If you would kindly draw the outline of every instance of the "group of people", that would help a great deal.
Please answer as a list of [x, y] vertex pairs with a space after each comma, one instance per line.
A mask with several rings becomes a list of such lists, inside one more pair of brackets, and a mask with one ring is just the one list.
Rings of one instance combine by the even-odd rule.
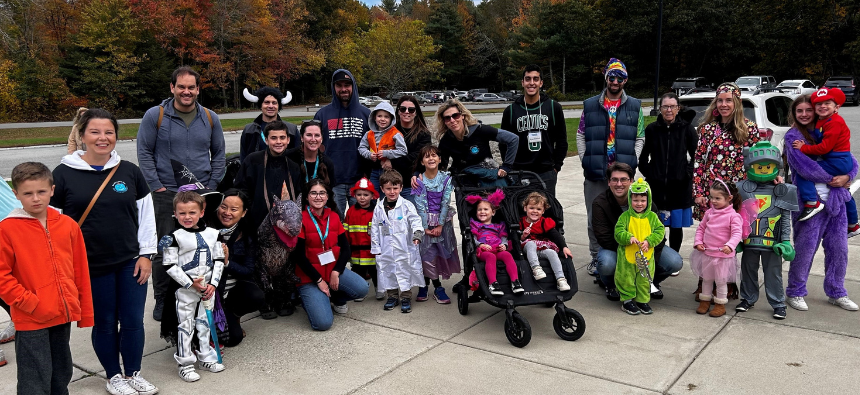
[[[100, 108], [81, 111], [74, 148], [53, 171], [34, 161], [17, 165], [12, 174], [13, 192], [22, 205], [0, 222], [0, 295], [14, 323], [19, 393], [64, 393], [71, 377], [70, 323], [92, 328], [92, 345], [107, 375], [106, 390], [112, 394], [155, 394], [159, 389], [140, 375], [144, 339], [143, 320], [149, 276], [153, 276], [154, 319], [162, 323], [162, 337], [174, 344], [179, 376], [189, 382], [201, 379], [196, 369], [217, 373], [225, 369], [220, 357], [222, 346], [237, 346], [246, 335], [239, 318], [258, 309], [265, 320], [290, 315], [301, 304], [313, 330], [329, 330], [336, 314], [346, 314], [348, 301], [362, 302], [372, 288], [383, 309], [410, 313], [413, 300], [451, 303], [441, 281], [461, 271], [453, 222], [453, 176], [467, 174], [488, 190], [506, 186], [509, 171], [530, 170], [543, 180], [547, 191], [530, 194], [522, 203], [521, 243], [534, 278], [546, 278], [538, 259], [548, 260], [559, 291], [571, 289], [559, 259], [572, 255], [552, 218], [545, 217], [567, 152], [567, 132], [561, 105], [543, 94], [540, 67], [531, 64], [523, 70], [523, 94], [504, 110], [501, 128], [480, 124], [459, 100], [449, 100], [438, 107], [432, 132], [415, 97], [402, 97], [394, 107], [384, 102], [372, 110], [358, 103], [356, 80], [348, 70], [337, 70], [332, 77], [332, 102], [299, 126], [282, 121], [277, 113], [292, 97], [268, 86], [244, 95], [262, 111], [241, 133], [239, 170], [227, 179], [224, 137], [218, 115], [197, 103], [201, 75], [186, 66], [173, 71], [170, 87], [173, 96], [145, 112], [137, 137], [139, 166], [121, 159], [115, 150], [119, 128], [114, 116]], [[627, 314], [651, 314], [650, 298], [662, 298], [661, 283], [684, 266], [679, 252], [685, 227], [700, 219], [691, 265], [700, 278], [697, 312], [721, 316], [729, 298], [743, 298], [735, 310], [746, 311], [758, 301], [758, 261], [764, 265], [766, 295], [776, 318], [785, 318], [785, 305], [806, 311], [806, 283], [813, 257], [826, 231], [825, 290], [831, 303], [856, 311], [844, 288], [848, 236], [858, 230], [847, 184], [857, 173], [857, 161], [848, 153], [847, 127], [836, 112], [840, 104], [836, 90], [798, 98], [792, 105], [794, 126], [785, 136], [792, 186], [777, 176], [783, 161], [778, 149], [759, 141], [755, 123], [744, 118], [739, 89], [731, 84], [721, 85], [698, 130], [672, 93], [661, 97], [658, 121], [645, 127], [640, 101], [624, 94], [628, 73], [622, 61], [612, 58], [604, 70], [606, 89], [586, 102], [576, 136], [585, 177], [584, 186], [592, 262], [588, 270]], [[465, 197], [475, 212], [470, 226], [479, 260], [485, 263], [491, 294], [505, 294], [495, 276], [498, 265], [509, 274], [513, 294], [523, 293], [504, 222], [494, 217], [505, 194], [502, 188], [493, 193]], [[781, 259], [792, 260], [787, 289], [782, 290]], [[490, 141], [498, 141], [502, 164], [494, 161]], [[796, 252], [789, 241], [793, 224]], [[744, 249], [740, 266], [734, 254]], [[637, 167], [645, 179], [635, 180]]]

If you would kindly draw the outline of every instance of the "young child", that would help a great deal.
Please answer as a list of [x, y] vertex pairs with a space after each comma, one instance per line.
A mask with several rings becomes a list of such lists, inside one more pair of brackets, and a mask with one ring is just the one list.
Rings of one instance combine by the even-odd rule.
[[419, 292], [416, 301], [427, 301], [428, 286], [431, 280], [434, 287], [433, 296], [437, 303], [444, 304], [451, 304], [450, 300], [441, 284], [440, 278], [449, 279], [453, 273], [459, 273], [461, 269], [459, 256], [456, 250], [457, 242], [453, 227], [452, 219], [455, 214], [455, 210], [449, 206], [453, 189], [452, 178], [449, 172], [438, 170], [441, 157], [438, 147], [427, 145], [419, 153], [415, 170], [422, 174], [417, 178], [418, 188], [412, 189], [412, 194], [415, 198], [415, 204], [425, 230], [424, 239], [421, 245], [421, 257], [425, 281], [425, 285], [419, 288]]
[[565, 257], [570, 258], [572, 254], [560, 232], [556, 228], [554, 219], [542, 217], [549, 204], [547, 198], [539, 192], [531, 192], [522, 203], [526, 215], [522, 217], [519, 224], [522, 231], [521, 244], [536, 280], [544, 279], [546, 275], [539, 263], [539, 256], [543, 256], [549, 261], [556, 279], [557, 287], [560, 291], [569, 291], [570, 287], [564, 275], [561, 262], [559, 257], [560, 247]]
[[[837, 112], [839, 108], [845, 101], [845, 94], [839, 88], [822, 88], [812, 95], [811, 100], [818, 118], [812, 135], [820, 144], [807, 144], [801, 140], [792, 141], [792, 147], [807, 155], [819, 155], [818, 163], [824, 171], [833, 176], [849, 174], [853, 167], [853, 159], [850, 149], [850, 130], [845, 121]], [[803, 178], [798, 175], [796, 185], [800, 192], [800, 196], [805, 205], [798, 219], [804, 222], [824, 209], [824, 203], [820, 201], [819, 194], [827, 194], [829, 190], [826, 184], [816, 184]], [[855, 199], [850, 199], [845, 205], [848, 218], [848, 238], [860, 234], [860, 224], [858, 224], [858, 214]]]
[[[740, 197], [734, 185], [729, 185], [717, 178], [710, 188], [710, 198], [711, 208], [705, 212], [696, 232], [694, 245], [695, 249], [690, 256], [692, 271], [702, 279], [702, 291], [699, 297], [701, 306], [695, 311], [699, 314], [707, 314], [713, 299], [715, 306], [709, 315], [714, 318], [725, 315], [725, 305], [728, 301], [728, 283], [738, 283], [738, 261], [735, 254], [736, 247], [750, 231], [744, 232], [744, 220], [740, 212]], [[714, 283], [716, 283], [716, 297], [713, 297]]]
[[380, 176], [386, 170], [392, 170], [390, 159], [400, 158], [408, 154], [407, 148], [404, 137], [400, 131], [395, 127], [395, 110], [389, 103], [384, 101], [377, 105], [368, 117], [369, 129], [362, 138], [358, 150], [360, 155], [369, 160], [373, 161], [370, 174], [370, 180], [377, 188], [377, 192], [381, 194]]
[[489, 289], [492, 295], [501, 296], [505, 294], [497, 280], [497, 261], [501, 260], [511, 280], [512, 290], [515, 294], [523, 293], [524, 289], [519, 280], [517, 266], [511, 254], [507, 250], [507, 231], [504, 223], [493, 223], [493, 219], [499, 206], [505, 195], [501, 190], [497, 190], [485, 198], [478, 195], [470, 195], [466, 197], [466, 201], [471, 204], [476, 204], [476, 218], [470, 221], [471, 231], [477, 245], [477, 258], [486, 264], [485, 269], [489, 284]]
[[[356, 198], [357, 203], [350, 207], [344, 218], [344, 226], [351, 251], [351, 270], [366, 280], [371, 280], [376, 290], [376, 300], [382, 300], [385, 296], [385, 290], [378, 287], [376, 260], [370, 252], [371, 242], [370, 229], [377, 200], [379, 196], [374, 185], [366, 178], [361, 178], [350, 190], [350, 195]], [[363, 298], [353, 300], [360, 303]]]
[[374, 212], [371, 227], [371, 254], [376, 255], [378, 287], [386, 290], [388, 298], [384, 306], [384, 310], [391, 310], [400, 303], [402, 313], [411, 313], [411, 287], [424, 285], [420, 255], [418, 247], [424, 235], [421, 219], [412, 203], [399, 196], [404, 182], [397, 171], [390, 170], [382, 174], [380, 181], [385, 196], [378, 202]]
[[[159, 241], [159, 251], [164, 255], [163, 262], [168, 267], [167, 272], [181, 287], [175, 292], [176, 302], [176, 312], [179, 324], [178, 330], [177, 351], [174, 357], [178, 364], [178, 374], [185, 382], [195, 382], [201, 377], [196, 373], [194, 364], [199, 360], [201, 369], [216, 373], [223, 371], [226, 367], [218, 361], [218, 352], [209, 345], [210, 331], [206, 312], [208, 303], [220, 282], [224, 264], [224, 253], [219, 241], [219, 230], [207, 227], [202, 220], [204, 213], [205, 199], [195, 191], [181, 191], [176, 194], [173, 201], [174, 216], [181, 227]], [[195, 355], [192, 349], [193, 335], [196, 328], [199, 348]]]
[[11, 173], [13, 192], [24, 208], [12, 210], [0, 224], [0, 297], [11, 307], [11, 316], [17, 330], [16, 338], [17, 380], [19, 393], [68, 393], [67, 388], [73, 373], [72, 357], [69, 345], [71, 322], [76, 321], [79, 328], [93, 327], [94, 315], [86, 251], [82, 233], [75, 221], [48, 206], [54, 190], [52, 173], [43, 163], [26, 162], [16, 166]]
[[654, 310], [649, 306], [651, 287], [649, 279], [642, 277], [636, 263], [636, 252], [640, 250], [648, 262], [649, 277], [653, 278], [655, 270], [654, 247], [663, 240], [665, 231], [664, 227], [656, 214], [650, 210], [651, 204], [651, 191], [648, 183], [641, 178], [632, 183], [628, 192], [628, 210], [622, 213], [615, 227], [615, 238], [619, 245], [617, 255], [616, 272], [614, 278], [616, 287], [619, 293], [623, 311], [631, 315], [644, 314], [651, 314]]

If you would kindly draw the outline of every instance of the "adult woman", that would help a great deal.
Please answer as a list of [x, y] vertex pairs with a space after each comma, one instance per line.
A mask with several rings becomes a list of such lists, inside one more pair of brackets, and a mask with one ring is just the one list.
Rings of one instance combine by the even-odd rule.
[[743, 163], [743, 148], [751, 146], [760, 140], [756, 123], [744, 117], [740, 89], [733, 83], [724, 83], [718, 87], [716, 96], [705, 112], [705, 116], [699, 127], [700, 138], [694, 161], [693, 194], [695, 199], [694, 218], [700, 221], [709, 207], [708, 200], [710, 186], [718, 177], [726, 182], [735, 182], [746, 178]]
[[[414, 96], [403, 96], [398, 100], [396, 108], [398, 115], [398, 121], [396, 127], [403, 134], [407, 146], [408, 154], [402, 157], [393, 159], [391, 161], [393, 169], [399, 172], [404, 180], [410, 180], [414, 171], [413, 167], [419, 152], [422, 148], [432, 143], [430, 134], [423, 114], [417, 100]], [[414, 204], [415, 203], [411, 187], [404, 187], [400, 194]]]
[[224, 192], [224, 197], [220, 205], [217, 209], [217, 217], [222, 227], [221, 234], [229, 252], [229, 263], [224, 268], [224, 280], [219, 285], [222, 301], [222, 306], [227, 323], [227, 329], [228, 337], [223, 344], [228, 347], [237, 346], [243, 339], [245, 334], [241, 327], [240, 318], [244, 315], [260, 309], [265, 301], [264, 293], [254, 281], [255, 265], [255, 251], [254, 238], [255, 230], [246, 228], [244, 218], [247, 212], [250, 201], [246, 194], [236, 189], [230, 189]]
[[803, 311], [809, 310], [804, 298], [808, 294], [806, 286], [813, 259], [820, 244], [824, 247], [825, 254], [824, 267], [825, 273], [824, 290], [831, 303], [849, 311], [858, 311], [858, 306], [848, 298], [844, 284], [848, 258], [847, 239], [847, 220], [844, 204], [851, 196], [849, 191], [843, 187], [857, 175], [858, 166], [855, 158], [853, 170], [847, 175], [831, 176], [826, 172], [813, 160], [791, 145], [794, 140], [803, 140], [809, 144], [821, 143], [813, 138], [810, 132], [814, 127], [816, 118], [809, 95], [804, 95], [795, 99], [790, 108], [793, 126], [786, 134], [784, 148], [793, 181], [798, 176], [823, 185], [816, 185], [821, 201], [826, 201], [825, 210], [817, 215], [803, 222], [798, 221], [799, 212], [793, 212], [793, 237], [796, 254], [790, 265], [788, 283], [786, 287], [787, 304], [795, 309]]
[[[55, 191], [50, 203], [80, 223], [87, 251], [94, 305], [95, 323], [92, 333], [93, 348], [108, 377], [106, 388], [110, 394], [154, 394], [159, 390], [139, 375], [144, 344], [143, 313], [147, 291], [147, 282], [151, 272], [151, 259], [156, 251], [156, 236], [154, 210], [150, 190], [139, 168], [133, 163], [121, 160], [115, 150], [118, 127], [116, 119], [107, 111], [100, 109], [89, 109], [81, 116], [79, 132], [87, 151], [77, 151], [63, 158], [60, 165], [54, 169]], [[125, 370], [125, 376], [120, 367], [120, 356]]]
[[335, 179], [334, 168], [334, 162], [323, 153], [324, 149], [322, 146], [323, 139], [319, 121], [313, 120], [309, 121], [305, 121], [300, 125], [299, 133], [301, 140], [300, 145], [287, 151], [286, 157], [299, 166], [301, 171], [301, 179], [303, 180], [302, 189], [312, 179], [321, 179], [328, 184]]
[[[506, 186], [504, 179], [509, 171], [516, 157], [518, 146], [519, 137], [510, 132], [479, 123], [465, 107], [461, 102], [455, 99], [451, 99], [441, 105], [436, 113], [437, 136], [440, 138], [439, 147], [442, 154], [440, 170], [447, 168], [450, 159], [454, 159], [450, 169], [453, 174], [462, 173], [469, 174], [479, 177], [481, 186]], [[489, 142], [496, 141], [505, 147], [503, 163], [496, 171]], [[413, 188], [417, 187], [413, 181]], [[489, 169], [482, 166], [493, 167]]]
[[679, 105], [677, 96], [673, 93], [666, 93], [661, 97], [660, 114], [657, 120], [645, 128], [645, 143], [638, 160], [640, 172], [645, 176], [652, 190], [653, 203], [661, 210], [659, 215], [664, 225], [671, 229], [669, 236], [669, 246], [678, 252], [683, 240], [683, 228], [692, 226], [692, 208], [693, 204], [692, 191], [693, 163], [688, 159], [688, 155], [693, 158], [698, 142], [698, 136], [695, 129], [689, 122], [696, 113], [692, 110], [686, 109], [682, 111]]
[[333, 194], [329, 186], [322, 179], [311, 179], [306, 190], [309, 203], [302, 215], [302, 226], [292, 258], [296, 260], [296, 275], [300, 278], [299, 291], [304, 309], [307, 313], [311, 326], [315, 330], [324, 331], [329, 329], [333, 322], [331, 303], [333, 303], [335, 312], [344, 315], [347, 311], [346, 301], [366, 297], [368, 290], [368, 284], [363, 278], [345, 267], [350, 257], [350, 247], [340, 218], [331, 208], [327, 207], [329, 199]]

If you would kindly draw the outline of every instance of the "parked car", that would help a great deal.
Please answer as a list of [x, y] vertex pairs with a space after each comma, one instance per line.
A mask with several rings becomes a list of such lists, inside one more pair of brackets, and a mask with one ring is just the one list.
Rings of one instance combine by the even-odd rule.
[[675, 79], [671, 87], [676, 94], [676, 95], [681, 96], [690, 93], [708, 91], [712, 91], [713, 89], [712, 85], [703, 77], [683, 77]]
[[431, 91], [431, 92], [427, 94], [427, 96], [431, 101], [431, 103], [441, 103], [445, 101], [446, 99], [446, 94], [440, 91]]
[[832, 76], [825, 82], [824, 86], [829, 88], [833, 87], [840, 88], [846, 96], [846, 106], [850, 101], [855, 105], [860, 105], [860, 89], [857, 89], [857, 85], [860, 81], [857, 77], [847, 76]]
[[755, 76], [743, 76], [738, 78], [734, 83], [743, 91], [756, 92], [765, 89], [775, 89], [776, 86], [776, 82], [773, 76], [757, 75]]
[[506, 99], [497, 95], [493, 93], [484, 93], [480, 94], [476, 94], [474, 98], [474, 102], [505, 102]]
[[508, 101], [513, 101], [513, 100], [515, 96], [515, 92], [511, 91], [502, 91], [504, 92], [499, 92], [497, 95], [507, 100]]
[[464, 91], [459, 91], [454, 93], [454, 97], [460, 101], [467, 101], [469, 100], [469, 96], [468, 92]]
[[373, 107], [385, 100], [378, 96], [367, 96], [365, 97], [359, 97], [359, 102], [364, 105], [368, 107]]
[[809, 80], [800, 79], [796, 80], [787, 80], [783, 81], [777, 85], [776, 89], [780, 92], [787, 94], [793, 97], [796, 97], [803, 94], [811, 94], [817, 90], [817, 86]]
[[[742, 95], [741, 99], [743, 107], [744, 116], [757, 124], [761, 137], [768, 139], [781, 149], [783, 145], [783, 137], [790, 127], [789, 120], [790, 106], [793, 100], [788, 94], [777, 92], [770, 92], [756, 95]], [[696, 111], [696, 115], [692, 122], [697, 128], [705, 114], [707, 108], [716, 95], [715, 91], [700, 93], [689, 94], [679, 97], [679, 104]]]
[[427, 98], [422, 96], [428, 92], [420, 91], [402, 91], [394, 94], [389, 97], [391, 104], [396, 104], [399, 99], [403, 96], [414, 96], [420, 104], [424, 104], [430, 102]]
[[470, 89], [468, 92], [466, 99], [469, 101], [475, 101], [475, 97], [481, 94], [489, 92], [488, 91], [488, 90], [484, 88], [478, 88], [474, 89]]

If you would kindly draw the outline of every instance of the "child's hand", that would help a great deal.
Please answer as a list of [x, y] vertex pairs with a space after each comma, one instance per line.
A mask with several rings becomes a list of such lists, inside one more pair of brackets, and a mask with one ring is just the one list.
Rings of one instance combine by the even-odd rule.
[[695, 249], [701, 252], [704, 252], [705, 250], [705, 246], [702, 244], [700, 244], [695, 246]]
[[191, 287], [200, 292], [205, 292], [207, 287], [204, 283], [204, 278], [197, 278], [195, 279], [194, 279], [192, 284]]
[[211, 284], [207, 284], [207, 285], [204, 292], [203, 290], [202, 300], [209, 300], [214, 294], [216, 288], [212, 285]]
[[486, 251], [491, 251], [492, 249], [492, 247], [486, 244], [480, 244], [479, 247], [479, 249]]
[[630, 243], [628, 244], [641, 244], [635, 236], [630, 238]]
[[530, 233], [531, 232], [531, 228], [530, 227], [523, 230], [522, 235], [523, 237], [527, 237]]
[[640, 249], [644, 254], [650, 248], [649, 244], [647, 240], [643, 241], [642, 241], [640, 245]]
[[792, 147], [796, 149], [801, 149], [799, 148], [806, 144], [805, 143], [805, 142], [801, 140], [796, 140], [792, 142]]
[[225, 267], [229, 265], [229, 249], [226, 244], [222, 243], [222, 247], [224, 252], [224, 265]]
[[391, 170], [392, 168], [392, 166], [391, 161], [387, 160], [386, 158], [382, 158], [381, 161], [381, 167], [386, 170]]
[[507, 249], [507, 245], [505, 244], [500, 244], [498, 247], [498, 251], [506, 251]]
[[563, 251], [564, 256], [567, 258], [572, 258], [572, 254], [571, 250], [567, 247], [564, 247], [562, 251]]
[[733, 249], [728, 246], [723, 246], [720, 251], [725, 254], [729, 254], [734, 251]]

